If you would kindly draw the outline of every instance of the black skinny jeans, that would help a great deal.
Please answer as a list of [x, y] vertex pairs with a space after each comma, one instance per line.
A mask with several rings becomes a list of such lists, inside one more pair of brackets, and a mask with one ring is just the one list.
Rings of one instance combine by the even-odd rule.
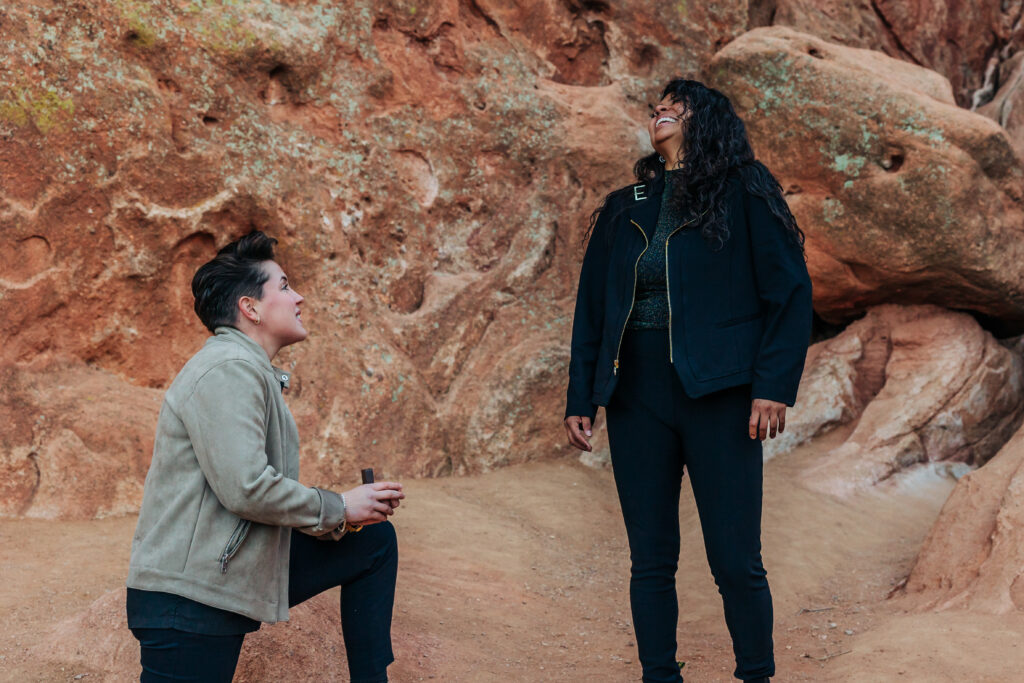
[[[365, 526], [359, 533], [349, 533], [339, 541], [321, 541], [293, 530], [291, 540], [289, 580], [289, 603], [291, 607], [335, 586], [342, 586], [340, 605], [342, 630], [352, 683], [378, 683], [387, 681], [386, 667], [394, 660], [391, 645], [391, 624], [397, 572], [397, 541], [393, 526], [388, 522]], [[231, 683], [245, 634], [218, 636], [192, 633], [171, 629], [132, 629], [141, 646], [142, 683], [162, 683], [170, 681], [191, 681], [199, 683]], [[308, 676], [317, 672], [304, 672]]]
[[668, 330], [627, 330], [620, 354], [620, 379], [606, 411], [612, 463], [631, 553], [630, 601], [644, 682], [678, 683], [681, 678], [676, 662], [678, 609], [675, 577], [680, 549], [679, 501], [684, 465], [688, 472], [702, 528], [708, 561], [723, 600], [726, 620], [733, 642], [737, 679], [752, 680], [774, 675], [771, 596], [761, 558], [762, 444], [747, 435], [751, 404], [750, 385], [738, 386], [694, 399], [687, 396], [669, 360]]

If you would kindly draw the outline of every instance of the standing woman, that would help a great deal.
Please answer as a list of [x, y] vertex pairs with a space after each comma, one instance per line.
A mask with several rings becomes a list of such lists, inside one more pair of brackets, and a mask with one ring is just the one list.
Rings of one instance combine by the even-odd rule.
[[735, 677], [749, 681], [767, 681], [774, 673], [771, 597], [761, 557], [762, 440], [784, 430], [786, 407], [794, 404], [811, 332], [811, 286], [803, 254], [803, 235], [782, 196], [778, 182], [754, 156], [743, 124], [724, 95], [693, 80], [677, 79], [667, 84], [647, 126], [654, 152], [636, 162], [636, 184], [611, 193], [594, 216], [581, 272], [573, 326], [565, 427], [571, 445], [587, 451], [597, 407], [605, 405], [613, 470], [631, 551], [630, 601], [644, 681], [677, 682], [682, 680], [676, 659], [678, 608], [675, 579], [680, 548], [679, 499], [684, 466], [688, 471], [701, 523], [707, 557], [722, 599], [737, 663]]
[[[258, 629], [261, 623], [288, 620], [288, 608], [334, 586], [341, 586], [341, 622], [352, 682], [375, 683], [387, 681], [386, 667], [393, 661], [390, 632], [397, 566], [397, 545], [393, 526], [385, 521], [404, 496], [400, 483], [369, 483], [340, 494], [299, 484], [299, 434], [283, 395], [291, 376], [270, 363], [281, 348], [307, 338], [301, 315], [302, 296], [292, 289], [273, 252], [275, 241], [257, 230], [221, 249], [215, 258], [198, 269], [192, 282], [196, 314], [213, 335], [185, 365], [167, 390], [158, 420], [155, 444], [132, 548], [128, 579], [127, 622], [141, 646], [142, 682], [173, 681], [231, 682], [245, 634]], [[347, 532], [347, 524], [368, 525], [358, 533]], [[317, 677], [315, 672], [295, 672], [297, 678]]]

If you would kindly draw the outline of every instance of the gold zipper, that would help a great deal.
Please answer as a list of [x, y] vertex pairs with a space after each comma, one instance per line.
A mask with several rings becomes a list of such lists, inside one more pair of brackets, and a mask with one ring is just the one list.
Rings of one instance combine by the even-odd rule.
[[691, 223], [700, 218], [707, 212], [707, 209], [698, 216], [687, 221], [679, 226], [668, 235], [665, 240], [665, 263], [666, 285], [666, 293], [669, 312], [669, 327], [670, 363], [674, 363], [672, 337], [672, 313], [669, 276], [668, 253], [668, 247], [670, 238], [677, 232]]
[[616, 354], [613, 365], [613, 375], [616, 375], [619, 367], [619, 356], [626, 327], [635, 303], [635, 295], [637, 280], [637, 269], [640, 260], [649, 247], [649, 241], [641, 226], [633, 220], [629, 221], [639, 229], [645, 241], [645, 246], [636, 260], [634, 267], [634, 281], [630, 308], [622, 328]]

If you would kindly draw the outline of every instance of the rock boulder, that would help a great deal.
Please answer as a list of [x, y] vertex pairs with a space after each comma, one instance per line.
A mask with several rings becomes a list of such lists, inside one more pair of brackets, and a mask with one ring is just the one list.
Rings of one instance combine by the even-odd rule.
[[792, 416], [787, 416], [787, 441], [772, 448], [783, 451], [841, 424], [857, 423], [843, 444], [824, 454], [801, 475], [808, 486], [841, 496], [871, 487], [918, 464], [946, 462], [978, 466], [991, 459], [1021, 423], [1024, 413], [1024, 361], [1019, 354], [1001, 345], [970, 316], [932, 306], [885, 306], [873, 307], [866, 316], [832, 340], [821, 343], [808, 364]]
[[790, 205], [807, 235], [808, 266], [815, 285], [815, 310], [829, 322], [844, 322], [878, 303], [932, 303], [949, 308], [973, 310], [1000, 321], [1005, 329], [1024, 329], [1024, 169], [1004, 130], [988, 118], [954, 106], [942, 78], [935, 72], [867, 50], [838, 46], [785, 28], [773, 27], [749, 31], [716, 54], [709, 67], [710, 81], [730, 97], [747, 124], [756, 151], [782, 182]]
[[892, 57], [929, 68], [949, 78], [960, 106], [970, 107], [975, 93], [987, 87], [993, 58], [998, 60], [1000, 51], [1020, 32], [1021, 2], [962, 2], [958, 0], [861, 0], [854, 2], [839, 0], [751, 0], [752, 21], [757, 25], [780, 25], [811, 34], [833, 43], [880, 51]]
[[859, 419], [865, 408], [885, 384], [886, 367], [891, 354], [890, 328], [883, 308], [871, 310], [864, 318], [851, 324], [835, 337], [815, 344], [809, 348], [798, 392], [797, 402], [787, 413], [785, 430], [774, 439], [766, 440], [763, 445], [764, 457], [768, 459], [786, 453], [803, 444], [840, 426], [854, 422]]
[[162, 397], [158, 390], [134, 386], [103, 370], [77, 364], [51, 363], [30, 368], [0, 368], [0, 425], [0, 516], [91, 518], [137, 511], [153, 446], [154, 428]]
[[1024, 507], [1024, 428], [1020, 428], [992, 460], [979, 469], [961, 478], [924, 543], [905, 587], [906, 598], [920, 609], [967, 609], [992, 613], [1006, 613], [1024, 610]]

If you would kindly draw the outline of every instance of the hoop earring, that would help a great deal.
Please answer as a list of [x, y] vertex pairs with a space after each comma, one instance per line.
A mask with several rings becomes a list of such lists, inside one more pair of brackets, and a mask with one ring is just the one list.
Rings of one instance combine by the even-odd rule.
[[658, 158], [660, 162], [664, 164], [665, 162], [665, 158], [662, 156], [660, 154]]

